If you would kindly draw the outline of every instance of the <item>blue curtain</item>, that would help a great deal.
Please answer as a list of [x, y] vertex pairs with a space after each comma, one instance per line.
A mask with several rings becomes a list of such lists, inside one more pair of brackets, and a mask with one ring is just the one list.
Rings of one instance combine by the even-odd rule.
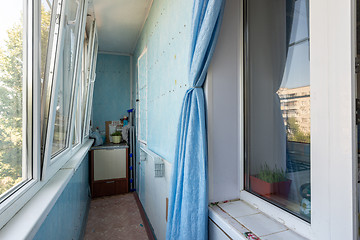
[[167, 229], [167, 239], [178, 239], [193, 240], [208, 239], [208, 203], [207, 180], [207, 145], [206, 136], [205, 101], [203, 87], [208, 67], [213, 54], [220, 29], [224, 8], [225, 0], [195, 0], [193, 8], [192, 27], [192, 39], [189, 72], [189, 84], [191, 88], [187, 90], [184, 97], [178, 127], [177, 138], [170, 195], [168, 220]]

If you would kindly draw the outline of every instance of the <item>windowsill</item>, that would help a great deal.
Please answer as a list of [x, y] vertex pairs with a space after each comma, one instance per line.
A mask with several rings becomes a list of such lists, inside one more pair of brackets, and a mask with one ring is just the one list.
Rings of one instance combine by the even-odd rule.
[[234, 239], [249, 239], [245, 237], [245, 233], [251, 233], [264, 240], [283, 239], [302, 240], [306, 239], [288, 228], [284, 225], [273, 219], [241, 200], [234, 200], [236, 201], [223, 202], [217, 203], [219, 204], [209, 206], [209, 217], [213, 221], [229, 236]]
[[55, 175], [47, 182], [43, 186], [23, 207], [0, 231], [0, 239], [32, 239], [39, 229], [41, 225], [53, 207], [68, 183], [77, 170], [92, 144], [94, 140], [87, 140], [83, 145]]

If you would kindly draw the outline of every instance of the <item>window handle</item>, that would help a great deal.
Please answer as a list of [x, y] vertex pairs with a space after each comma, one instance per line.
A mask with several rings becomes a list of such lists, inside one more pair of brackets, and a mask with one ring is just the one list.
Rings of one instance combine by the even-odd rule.
[[79, 15], [80, 5], [80, 4], [79, 0], [76, 1], [77, 6], [76, 15], [74, 20], [70, 20], [66, 23], [69, 25], [72, 25], [76, 23]]

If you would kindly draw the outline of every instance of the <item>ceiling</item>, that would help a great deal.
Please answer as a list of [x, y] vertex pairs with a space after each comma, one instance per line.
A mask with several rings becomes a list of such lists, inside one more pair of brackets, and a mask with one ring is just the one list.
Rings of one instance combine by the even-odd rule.
[[94, 12], [96, 20], [99, 44], [99, 51], [126, 54], [132, 54], [143, 27], [152, 4], [153, 0], [89, 0], [90, 9], [89, 10]]

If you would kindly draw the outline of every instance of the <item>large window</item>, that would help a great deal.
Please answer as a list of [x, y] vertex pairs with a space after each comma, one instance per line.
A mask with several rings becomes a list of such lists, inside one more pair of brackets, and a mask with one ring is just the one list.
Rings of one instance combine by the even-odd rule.
[[81, 16], [83, 5], [83, 1], [75, 0], [66, 1], [64, 15], [66, 20], [62, 27], [62, 31], [64, 39], [63, 50], [61, 53], [58, 64], [59, 64], [57, 85], [56, 87], [58, 91], [57, 97], [56, 113], [52, 149], [52, 154], [55, 154], [61, 151], [67, 147], [67, 141], [70, 136], [70, 129], [72, 104], [74, 100], [75, 84], [77, 75], [74, 76], [76, 64], [80, 55], [78, 52], [81, 22]]
[[23, 16], [24, 10], [24, 1], [20, 0], [15, 0], [7, 7], [3, 7], [0, 11], [0, 18], [1, 22], [0, 33], [0, 201], [9, 190], [15, 188], [21, 183], [31, 178], [31, 159], [27, 160], [26, 146], [27, 120], [26, 122], [27, 90], [27, 78], [25, 69], [26, 63], [26, 48], [24, 43], [26, 43], [26, 21]]
[[53, 10], [49, 34], [49, 38], [44, 77], [41, 95], [41, 141], [42, 179], [46, 179], [52, 176], [67, 160], [66, 156], [70, 156], [76, 150], [72, 151], [81, 141], [80, 134], [81, 114], [78, 113], [82, 104], [78, 91], [81, 79], [81, 70], [82, 52], [84, 40], [87, 6], [87, 1], [81, 0], [76, 0], [62, 1], [61, 0], [53, 2]]
[[37, 140], [40, 140], [40, 116], [39, 103], [45, 77], [48, 73], [45, 69], [49, 60], [48, 53], [52, 47], [50, 43], [53, 38], [54, 28], [49, 28], [55, 21], [54, 13], [57, 9], [52, 0], [32, 1], [21, 1], [15, 0], [0, 10], [1, 23], [0, 28], [0, 156], [0, 228], [22, 207], [22, 203], [26, 202], [35, 193], [33, 189], [40, 185], [41, 166], [40, 161], [40, 147]]
[[246, 4], [245, 39], [245, 118], [245, 186], [248, 191], [292, 213], [305, 220], [310, 221], [311, 213], [310, 168], [310, 97], [309, 4], [309, 0], [247, 0]]
[[[79, 70], [80, 66], [78, 63], [81, 59], [81, 52], [85, 22], [84, 13], [87, 6], [84, 0], [71, 0], [67, 1], [61, 1], [57, 2], [56, 14], [57, 18], [50, 31], [50, 41], [45, 69], [44, 81], [42, 95], [42, 156], [45, 170], [49, 164], [49, 159], [53, 158], [70, 149], [72, 145], [71, 139], [73, 139], [73, 135], [71, 135], [72, 125], [75, 121], [74, 109], [76, 103], [76, 96], [77, 84], [80, 78]], [[77, 136], [75, 134], [75, 142], [78, 142]], [[77, 128], [74, 132], [78, 131]]]
[[[0, 229], [36, 194], [41, 187], [45, 185], [64, 164], [79, 148], [82, 142], [81, 135], [82, 117], [81, 110], [89, 101], [89, 92], [85, 97], [80, 81], [82, 73], [86, 72], [87, 60], [82, 61], [82, 53], [88, 0], [58, 0], [24, 1], [14, 0], [0, 11], [1, 22], [0, 27]], [[93, 64], [96, 64], [97, 40], [89, 49], [94, 56]], [[92, 70], [92, 81], [95, 75], [95, 66]], [[86, 87], [89, 91], [89, 82]]]

